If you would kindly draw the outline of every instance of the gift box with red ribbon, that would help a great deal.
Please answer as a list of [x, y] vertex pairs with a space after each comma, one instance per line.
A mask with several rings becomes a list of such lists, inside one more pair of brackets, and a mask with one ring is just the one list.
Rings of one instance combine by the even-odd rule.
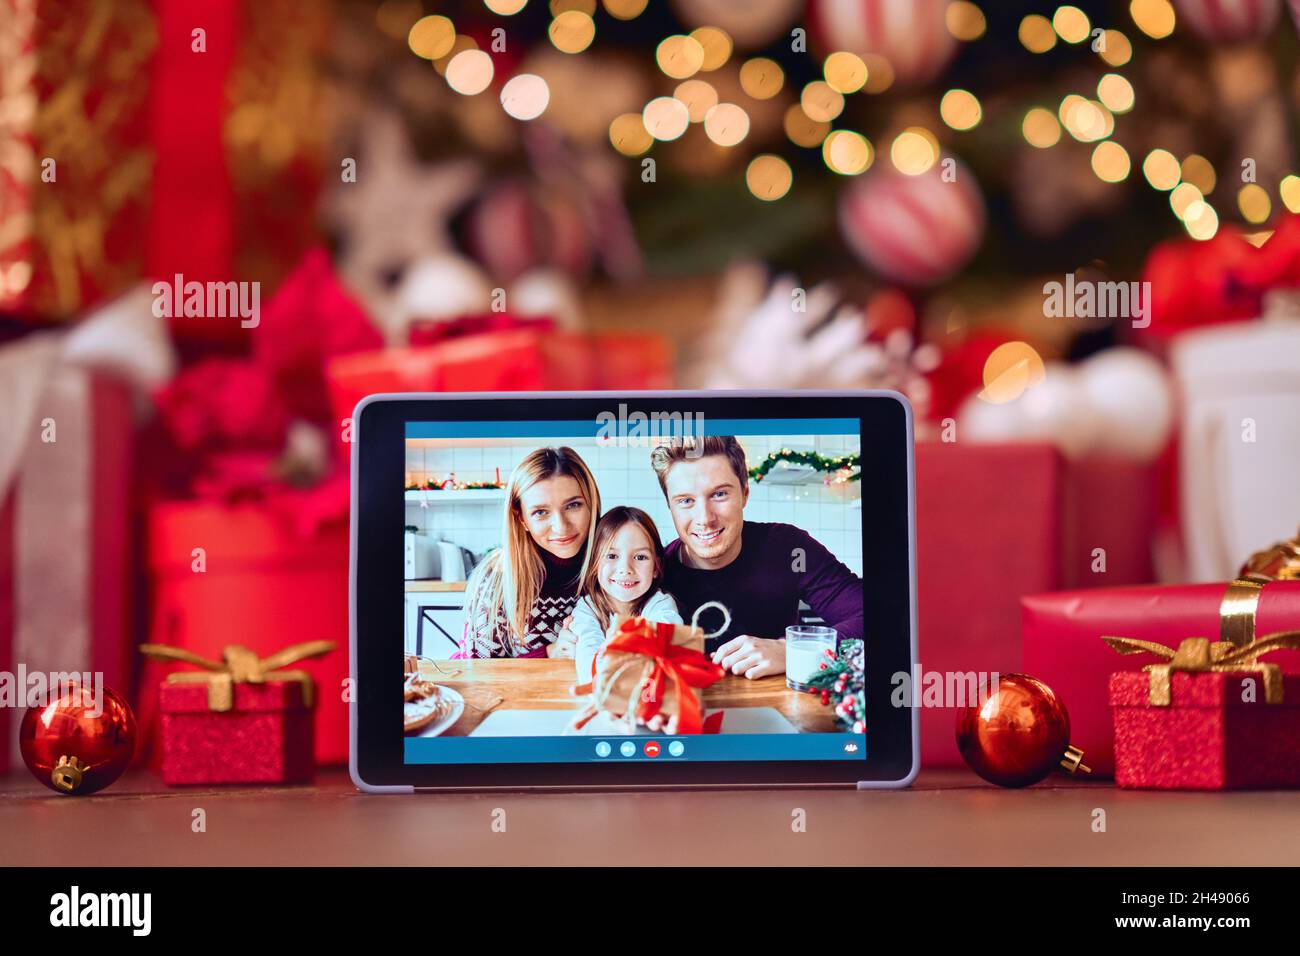
[[1145, 673], [1118, 672], [1109, 679], [1108, 696], [1114, 719], [1116, 784], [1121, 787], [1167, 789], [1225, 789], [1300, 787], [1300, 674], [1283, 674], [1277, 664], [1259, 659], [1283, 648], [1300, 649], [1300, 630], [1260, 638], [1245, 647], [1198, 638], [1184, 639], [1176, 649], [1156, 643], [1120, 637], [1105, 637], [1106, 644], [1123, 654], [1154, 656], [1163, 662], [1147, 665]]
[[633, 723], [645, 723], [658, 716], [668, 720], [674, 734], [716, 733], [722, 717], [721, 710], [705, 719], [699, 691], [723, 678], [725, 671], [704, 653], [705, 635], [699, 627], [658, 622], [619, 615], [595, 660], [593, 684], [574, 688], [579, 694], [590, 690], [591, 704], [575, 719], [574, 726], [578, 729], [599, 712]]
[[142, 645], [142, 652], [156, 660], [185, 662], [204, 670], [171, 673], [159, 688], [163, 780], [169, 785], [303, 782], [313, 774], [313, 727], [314, 683], [305, 670], [289, 669], [288, 665], [332, 651], [332, 642], [316, 641], [285, 648], [264, 659], [240, 645], [226, 646], [218, 662], [167, 645]]
[[[235, 506], [209, 501], [159, 503], [149, 511], [149, 560], [154, 591], [152, 643], [172, 646], [199, 658], [220, 660], [233, 636], [260, 655], [271, 656], [280, 648], [307, 638], [328, 640], [345, 647], [348, 630], [348, 531], [345, 522], [331, 521], [313, 529], [296, 527], [292, 508], [300, 507], [297, 494], [289, 494]], [[320, 690], [314, 712], [314, 757], [321, 766], [345, 763], [348, 751], [348, 710], [342, 692], [349, 666], [346, 652], [337, 649], [300, 664]], [[150, 764], [162, 762], [166, 734], [153, 688], [167, 676], [169, 665], [149, 660], [142, 673], [137, 713], [144, 745], [151, 749]]]
[[[1269, 576], [1254, 571], [1228, 585], [1220, 583], [1112, 588], [1031, 595], [1022, 599], [1023, 669], [1051, 686], [1068, 708], [1071, 721], [1071, 743], [1084, 750], [1087, 762], [1100, 777], [1115, 774], [1115, 739], [1108, 688], [1113, 672], [1140, 670], [1148, 661], [1117, 657], [1098, 639], [1113, 634], [1175, 647], [1187, 636], [1202, 636], [1242, 647], [1257, 635], [1300, 628], [1300, 581], [1285, 579], [1286, 570], [1274, 565]], [[1282, 648], [1270, 657], [1285, 671], [1300, 673], [1300, 651]]]

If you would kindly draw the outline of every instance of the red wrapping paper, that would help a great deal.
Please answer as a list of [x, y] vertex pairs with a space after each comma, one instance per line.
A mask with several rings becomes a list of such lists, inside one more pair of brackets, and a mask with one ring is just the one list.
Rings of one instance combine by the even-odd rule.
[[[348, 711], [341, 692], [348, 673], [348, 530], [345, 523], [328, 523], [307, 534], [271, 501], [232, 507], [213, 502], [172, 502], [152, 507], [149, 517], [149, 555], [155, 603], [151, 642], [173, 646], [219, 661], [226, 646], [236, 641], [264, 657], [300, 640], [333, 640], [338, 647], [326, 656], [294, 665], [312, 675], [317, 689], [314, 718], [316, 762], [321, 765], [344, 764], [348, 753]], [[137, 710], [142, 738], [153, 765], [159, 761], [159, 703], [153, 692], [161, 680], [178, 666], [149, 661], [144, 664]], [[193, 571], [193, 548], [204, 548], [206, 571]]]
[[[1071, 463], [1047, 444], [979, 445], [922, 441], [916, 447], [919, 658], [923, 672], [1011, 673], [1022, 669], [1020, 601], [1024, 595], [1061, 588], [1132, 584], [1151, 580], [1150, 539], [1156, 518], [1151, 466], [1097, 459]], [[965, 766], [953, 737], [958, 707], [925, 707], [921, 713], [921, 757], [924, 766]], [[1106, 549], [1107, 571], [1091, 572], [1093, 549]]]
[[[144, 247], [145, 270], [151, 278], [171, 283], [178, 273], [187, 281], [262, 282], [261, 303], [307, 248], [318, 241], [314, 211], [324, 172], [327, 126], [319, 121], [326, 84], [320, 67], [331, 42], [332, 6], [281, 0], [152, 0], [158, 48], [149, 82], [149, 138], [156, 156], [149, 177], [149, 214]], [[248, 333], [237, 320], [173, 315], [170, 325], [179, 337], [193, 340], [247, 343]], [[195, 51], [195, 29], [203, 29], [204, 51]]]
[[208, 705], [208, 689], [206, 683], [163, 684], [159, 690], [162, 742], [162, 776], [167, 785], [301, 782], [310, 779], [314, 768], [312, 711], [304, 706], [303, 685], [295, 681], [269, 681], [262, 684], [241, 683], [234, 685], [234, 709], [224, 712], [213, 712]]
[[[1216, 641], [1219, 633], [1219, 609], [1226, 583], [1115, 588], [1033, 595], [1021, 601], [1023, 628], [1023, 669], [1052, 687], [1066, 705], [1071, 721], [1071, 744], [1085, 750], [1085, 761], [1099, 777], [1115, 775], [1115, 734], [1107, 691], [1112, 672], [1138, 671], [1155, 659], [1144, 655], [1120, 656], [1099, 639], [1103, 636], [1118, 636], [1151, 641], [1175, 647], [1186, 637], [1202, 636]], [[1261, 593], [1256, 621], [1256, 635], [1300, 628], [1300, 582], [1279, 581], [1268, 584]], [[1266, 658], [1288, 672], [1300, 670], [1300, 651], [1280, 650]]]
[[151, 162], [148, 134], [148, 67], [158, 46], [149, 0], [120, 0], [110, 4], [71, 0], [0, 0], [0, 102], [6, 117], [0, 124], [0, 243], [0, 312], [43, 320], [66, 320], [127, 287], [141, 276], [141, 248], [147, 216]]
[[[1159, 708], [1149, 703], [1149, 681], [1146, 673], [1115, 673], [1108, 682], [1109, 703], [1113, 709], [1115, 736], [1115, 780], [1120, 787], [1137, 788], [1214, 790], [1277, 787], [1300, 787], [1300, 675], [1284, 676], [1282, 702], [1266, 703], [1259, 673], [1176, 673], [1171, 674], [1171, 705]], [[1255, 701], [1243, 702], [1243, 680], [1254, 680]], [[1267, 658], [1282, 657], [1282, 651]]]

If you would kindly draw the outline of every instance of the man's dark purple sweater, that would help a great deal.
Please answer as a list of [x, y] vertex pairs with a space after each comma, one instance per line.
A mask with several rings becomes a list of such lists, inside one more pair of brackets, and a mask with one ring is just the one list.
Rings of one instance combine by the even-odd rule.
[[[787, 523], [743, 522], [742, 547], [737, 559], [717, 570], [690, 568], [681, 563], [682, 540], [673, 540], [665, 549], [665, 588], [675, 597], [683, 620], [689, 623], [696, 608], [711, 599], [721, 602], [731, 612], [731, 625], [727, 632], [706, 642], [709, 653], [729, 639], [741, 635], [783, 639], [786, 627], [798, 623], [798, 605], [801, 598], [843, 639], [864, 637], [863, 581], [808, 533]], [[716, 609], [703, 613], [699, 625], [708, 633], [721, 624]]]

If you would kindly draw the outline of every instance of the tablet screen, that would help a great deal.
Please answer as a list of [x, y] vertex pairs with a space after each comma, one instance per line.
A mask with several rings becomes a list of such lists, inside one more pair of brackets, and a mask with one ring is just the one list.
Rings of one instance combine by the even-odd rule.
[[707, 418], [701, 413], [643, 414], [619, 405], [591, 419], [516, 421], [406, 421], [404, 456], [404, 508], [404, 761], [409, 764], [858, 760], [866, 759], [861, 430], [858, 418]]

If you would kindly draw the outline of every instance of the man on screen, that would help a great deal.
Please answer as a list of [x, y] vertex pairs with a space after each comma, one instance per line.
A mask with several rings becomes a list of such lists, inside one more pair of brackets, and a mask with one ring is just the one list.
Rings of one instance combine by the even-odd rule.
[[[665, 549], [665, 588], [676, 598], [683, 619], [689, 622], [697, 606], [716, 599], [731, 611], [731, 624], [727, 632], [709, 640], [706, 649], [723, 669], [752, 679], [785, 672], [785, 627], [798, 623], [798, 606], [801, 599], [843, 639], [864, 637], [863, 582], [807, 532], [785, 523], [744, 521], [743, 512], [749, 492], [745, 453], [734, 436], [710, 436], [702, 438], [676, 438], [651, 452], [651, 463], [664, 493], [679, 537]], [[707, 632], [718, 626], [714, 617], [707, 611], [699, 623]]]

